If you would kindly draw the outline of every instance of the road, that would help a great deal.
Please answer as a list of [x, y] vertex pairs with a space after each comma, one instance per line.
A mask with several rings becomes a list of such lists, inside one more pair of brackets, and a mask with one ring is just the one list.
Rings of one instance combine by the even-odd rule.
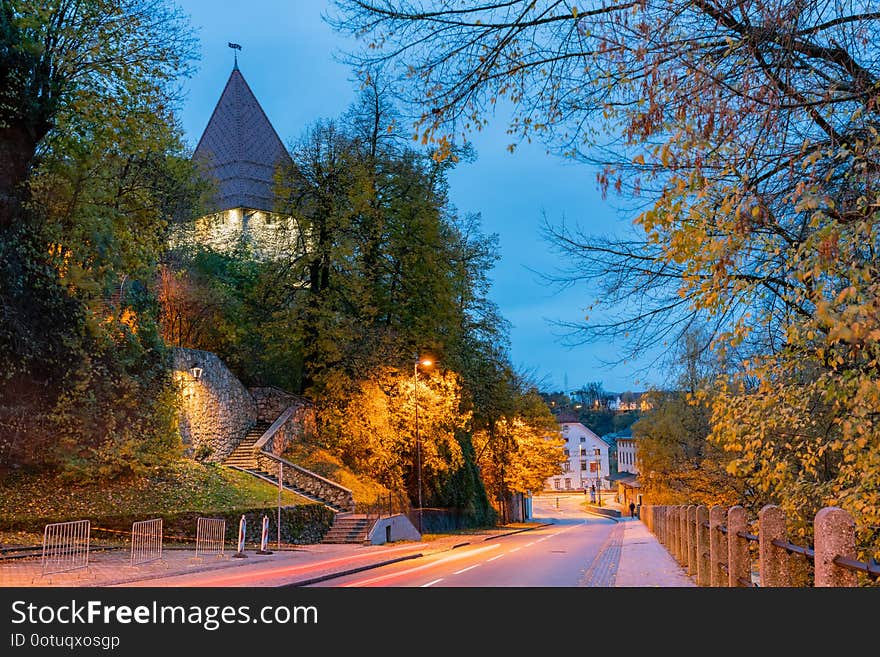
[[551, 524], [535, 529], [486, 539], [484, 534], [470, 543], [451, 550], [425, 551], [426, 543], [393, 544], [379, 548], [375, 546], [325, 545], [308, 547], [310, 555], [297, 551], [263, 558], [253, 555], [237, 568], [175, 574], [121, 584], [127, 586], [273, 587], [300, 582], [340, 570], [352, 570], [378, 561], [402, 559], [395, 563], [317, 582], [312, 586], [333, 587], [349, 586], [400, 587], [442, 586], [467, 587], [561, 587], [613, 585], [613, 575], [619, 559], [622, 527], [612, 520], [587, 514], [580, 509], [584, 499], [581, 495], [563, 496], [552, 496], [539, 496], [534, 499], [533, 512], [534, 520]]
[[544, 587], [606, 586], [616, 566], [614, 547], [619, 545], [618, 523], [613, 520], [589, 515], [578, 509], [584, 498], [577, 496], [561, 496], [557, 499], [552, 496], [535, 497], [533, 512], [535, 521], [551, 522], [549, 526], [460, 547], [454, 550], [436, 554], [318, 583], [313, 586], [339, 587]]

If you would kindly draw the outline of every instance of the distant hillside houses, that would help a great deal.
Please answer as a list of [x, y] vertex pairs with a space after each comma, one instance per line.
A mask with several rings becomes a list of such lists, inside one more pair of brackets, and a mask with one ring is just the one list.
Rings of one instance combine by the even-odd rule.
[[618, 411], [647, 411], [652, 409], [653, 405], [644, 392], [632, 392], [628, 391], [612, 397], [608, 402], [608, 409]]

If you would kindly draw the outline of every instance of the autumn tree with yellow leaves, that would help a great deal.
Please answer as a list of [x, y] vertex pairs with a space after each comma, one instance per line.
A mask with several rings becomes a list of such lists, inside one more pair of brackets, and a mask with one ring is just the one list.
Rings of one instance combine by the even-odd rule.
[[822, 505], [840, 505], [854, 515], [865, 554], [880, 550], [880, 315], [878, 305], [878, 169], [880, 154], [880, 13], [872, 0], [846, 0], [832, 4], [805, 0], [618, 0], [579, 3], [548, 0], [513, 2], [443, 2], [339, 0], [339, 27], [365, 37], [369, 47], [353, 59], [396, 72], [415, 121], [417, 136], [444, 147], [485, 124], [495, 107], [511, 107], [511, 140], [539, 138], [557, 153], [596, 165], [599, 185], [632, 206], [633, 230], [613, 237], [591, 235], [573, 226], [544, 227], [572, 268], [553, 275], [561, 282], [589, 282], [597, 299], [584, 323], [569, 327], [580, 340], [626, 336], [631, 354], [673, 343], [693, 328], [705, 328], [727, 365], [712, 387], [709, 438], [729, 453], [729, 469], [757, 493], [756, 502], [782, 504], [798, 532], [807, 536], [813, 515]]

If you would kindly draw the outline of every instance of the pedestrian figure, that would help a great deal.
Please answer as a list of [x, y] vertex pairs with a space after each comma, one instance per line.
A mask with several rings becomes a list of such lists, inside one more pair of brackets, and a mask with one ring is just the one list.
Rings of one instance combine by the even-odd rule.
[[629, 506], [631, 519], [635, 517], [635, 506], [634, 502], [630, 502]]

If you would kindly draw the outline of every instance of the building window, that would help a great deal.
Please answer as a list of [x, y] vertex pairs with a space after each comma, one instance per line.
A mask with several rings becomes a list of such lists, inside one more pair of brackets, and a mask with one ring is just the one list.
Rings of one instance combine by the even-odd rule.
[[585, 461], [581, 461], [581, 469], [582, 471], [586, 471], [587, 469], [587, 462]]
[[590, 461], [590, 472], [597, 472], [598, 470], [598, 462], [594, 461]]
[[565, 472], [569, 472], [570, 470], [570, 463], [568, 462], [564, 462], [563, 465], [563, 471]]
[[585, 437], [583, 436], [580, 437], [580, 441], [581, 443], [585, 442]]
[[567, 489], [571, 489], [571, 480], [570, 478], [566, 478], [565, 481], [565, 488]]
[[561, 490], [561, 482], [559, 479], [555, 479], [554, 481], [554, 485], [557, 490]]
[[570, 450], [567, 448], [566, 447], [563, 451], [565, 457], [569, 457], [570, 455]]

